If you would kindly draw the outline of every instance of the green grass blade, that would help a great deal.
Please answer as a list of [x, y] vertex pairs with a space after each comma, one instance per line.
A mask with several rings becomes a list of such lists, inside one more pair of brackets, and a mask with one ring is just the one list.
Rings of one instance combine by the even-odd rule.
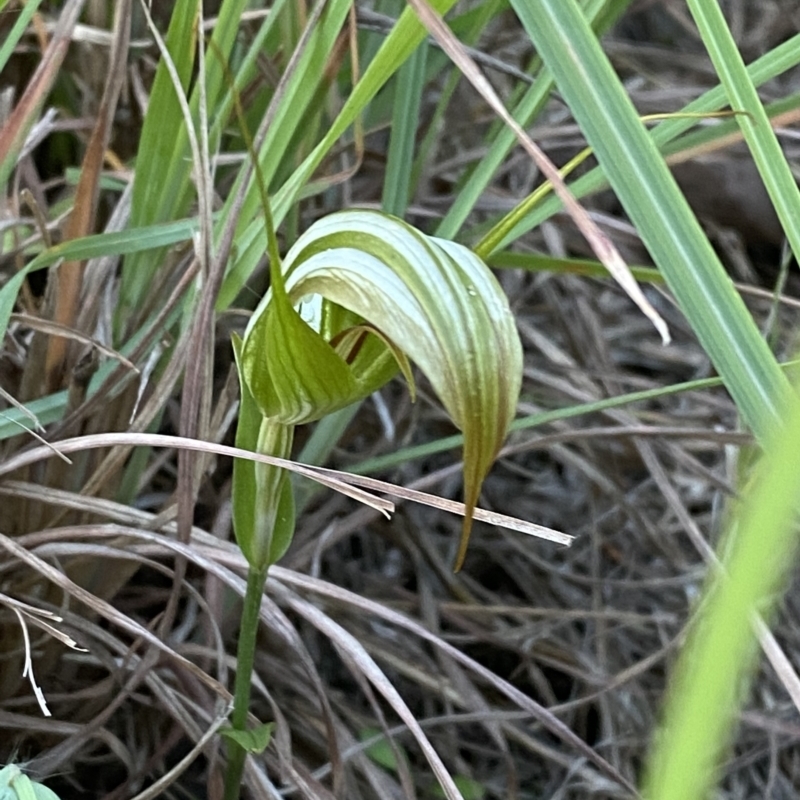
[[[437, 228], [436, 235], [445, 238], [454, 238], [470, 212], [495, 175], [502, 162], [517, 143], [514, 133], [503, 125], [498, 131], [488, 151], [471, 174]], [[542, 70], [534, 82], [525, 92], [511, 114], [522, 126], [528, 125], [544, 106], [553, 88], [553, 77], [547, 70]], [[603, 26], [600, 31], [611, 25], [630, 3], [630, 0], [608, 2], [608, 0], [591, 0], [587, 5], [585, 13], [590, 22], [601, 20]]]
[[728, 534], [729, 556], [723, 564], [727, 577], [713, 569], [702, 608], [672, 679], [675, 690], [669, 699], [663, 733], [655, 739], [656, 746], [646, 775], [644, 794], [649, 800], [700, 800], [709, 796], [719, 760], [734, 732], [738, 708], [744, 698], [743, 683], [756, 667], [758, 650], [753, 624], [755, 610], [768, 618], [776, 607], [797, 551], [796, 523], [800, 490], [800, 409], [795, 402], [785, 428], [769, 440], [755, 480], [743, 500], [737, 522]]
[[[294, 200], [332, 146], [368, 104], [422, 42], [427, 32], [410, 9], [406, 8], [351, 94], [325, 137], [276, 195], [275, 212], [279, 219], [286, 209]], [[442, 15], [454, 5], [455, 0], [438, 0], [432, 4]]]
[[[445, 71], [447, 76], [439, 92], [439, 97], [433, 112], [430, 116], [426, 132], [417, 147], [411, 172], [412, 191], [417, 186], [431, 163], [431, 157], [438, 147], [448, 112], [458, 115], [458, 111], [452, 112], [451, 105], [454, 94], [462, 77], [444, 53], [441, 53], [441, 64], [439, 58], [429, 58], [436, 70], [431, 77], [442, 76]], [[450, 22], [453, 31], [465, 45], [474, 46], [489, 23], [506, 8], [505, 0], [486, 0], [459, 17], [452, 16]]]
[[[755, 86], [760, 86], [800, 64], [800, 35], [796, 35], [760, 58], [747, 67], [747, 73]], [[504, 248], [563, 208], [557, 198], [551, 197], [543, 203], [509, 233], [500, 243], [499, 248]], [[676, 117], [661, 122], [651, 130], [651, 136], [657, 147], [666, 153], [674, 151], [668, 145], [696, 124], [696, 120], [685, 117]], [[684, 107], [683, 112], [701, 114], [719, 111], [727, 102], [724, 88], [718, 85]], [[569, 185], [575, 196], [580, 198], [606, 187], [608, 182], [601, 168], [596, 168]], [[708, 129], [708, 135], [713, 136], [712, 129]], [[721, 122], [720, 127], [727, 124]]]
[[[192, 195], [191, 172], [192, 168], [188, 134], [170, 75], [163, 60], [158, 67], [141, 136], [140, 151], [148, 154], [148, 158], [137, 160], [131, 211], [131, 226], [136, 227], [172, 220], [187, 212]], [[225, 0], [218, 15], [212, 38], [204, 76], [206, 97], [210, 116], [216, 118], [221, 90], [224, 85], [224, 71], [219, 58], [228, 58], [237, 34], [239, 21], [247, 0]], [[166, 44], [185, 92], [188, 88], [195, 64], [197, 38], [198, 0], [179, 0], [173, 11], [166, 39]], [[150, 254], [146, 259], [135, 255], [125, 261], [122, 273], [120, 312], [117, 321], [118, 327], [131, 310], [139, 306], [152, 283], [152, 277], [162, 260], [156, 255]], [[196, 120], [198, 112], [199, 91], [192, 91], [190, 106]]]
[[409, 165], [413, 162], [422, 96], [425, 85], [424, 79], [427, 57], [427, 45], [423, 43], [397, 73], [393, 113], [382, 199], [382, 207], [385, 212], [403, 218], [410, 200], [411, 172]]
[[[30, 414], [34, 415], [42, 427], [61, 419], [67, 402], [68, 390], [63, 391], [28, 402], [25, 406]], [[22, 434], [25, 428], [32, 428], [30, 417], [23, 412], [15, 408], [11, 408], [0, 412], [0, 441]]]
[[[524, 253], [503, 251], [492, 255], [486, 262], [491, 267], [505, 269], [522, 269], [533, 272], [542, 272], [547, 271], [562, 274], [572, 274], [595, 278], [609, 278], [610, 274], [604, 265], [597, 260], [557, 257], [539, 253]], [[665, 283], [663, 276], [655, 267], [629, 266], [632, 274], [637, 281], [661, 284]]]
[[[258, 149], [259, 165], [266, 185], [270, 186], [279, 172], [283, 168], [292, 139], [297, 136], [298, 120], [302, 119], [309, 109], [324, 78], [327, 63], [345, 22], [350, 6], [349, 0], [331, 0], [314, 28], [290, 78], [283, 89], [280, 101], [273, 111], [268, 130]], [[261, 199], [254, 175], [250, 175], [246, 196], [241, 208], [240, 233], [255, 221], [260, 226]], [[222, 215], [223, 219], [227, 217], [238, 193], [238, 180], [224, 208]], [[285, 217], [286, 208], [281, 216], [273, 206], [276, 228]], [[243, 237], [237, 236], [237, 241], [248, 237], [246, 233]], [[262, 244], [260, 258], [265, 250]]]
[[[276, 193], [273, 203], [273, 214], [276, 227], [284, 220], [290, 208], [297, 200], [316, 169], [331, 149], [372, 99], [406, 61], [426, 36], [426, 31], [411, 10], [407, 8], [381, 46], [324, 137]], [[237, 236], [239, 254], [224, 282], [217, 304], [218, 309], [226, 308], [235, 298], [263, 255], [266, 241], [261, 221], [257, 218], [258, 204], [254, 198], [248, 206], [248, 212], [243, 211], [242, 217], [250, 221], [246, 229]], [[438, 0], [434, 4], [438, 11], [444, 14], [456, 0]]]
[[[191, 168], [187, 160], [189, 149], [181, 113], [169, 73], [163, 61], [158, 64], [139, 144], [139, 151], [147, 154], [147, 158], [138, 158], [131, 202], [131, 226], [136, 228], [156, 222], [171, 219], [174, 211], [182, 204], [188, 184], [188, 175], [178, 182], [171, 178], [178, 160], [187, 174]], [[173, 11], [166, 37], [166, 44], [184, 89], [188, 86], [194, 64], [196, 38], [197, 0], [178, 0]], [[157, 259], [147, 260], [135, 257], [127, 260], [123, 268], [120, 294], [121, 316], [140, 303], [152, 281], [153, 272], [158, 263]]]
[[43, 251], [24, 268], [31, 272], [62, 260], [84, 260], [99, 257], [131, 254], [174, 245], [190, 240], [198, 227], [197, 218], [166, 222], [139, 228], [133, 227], [120, 231], [95, 234], [61, 243]]
[[795, 256], [800, 258], [800, 192], [759, 97], [717, 3], [706, 0], [689, 0], [688, 5], [727, 95], [731, 108], [747, 112], [736, 117]]
[[[270, 12], [264, 20], [254, 36], [235, 73], [232, 86], [225, 82], [224, 93], [211, 126], [210, 139], [213, 144], [219, 142], [224, 128], [228, 125], [234, 105], [234, 95], [241, 97], [247, 86], [257, 74], [257, 63], [267, 49], [268, 45], [268, 37], [273, 34], [273, 27], [276, 23], [287, 0], [276, 0], [270, 8]], [[209, 59], [217, 60], [217, 54], [213, 50], [209, 52]], [[220, 68], [224, 76], [225, 70]]]
[[761, 441], [780, 424], [780, 411], [791, 389], [741, 300], [647, 132], [575, 0], [543, 0], [534, 4], [512, 0], [512, 5], [551, 72], [619, 198], [745, 418]]
[[[0, 73], [2, 71], [20, 40], [33, 16], [36, 12], [42, 0], [28, 0], [28, 2], [24, 3], [14, 24], [9, 32], [7, 33], [0, 49]], [[0, 12], [4, 9], [0, 6]]]
[[42, 252], [11, 277], [0, 289], [0, 331], [6, 331], [20, 289], [26, 277], [31, 273], [46, 267], [60, 260], [84, 260], [92, 258], [137, 253], [178, 243], [189, 239], [197, 228], [197, 220], [182, 220], [177, 222], [136, 229], [129, 229], [118, 232], [98, 234], [64, 242]]
[[[542, 412], [514, 420], [509, 426], [509, 432], [533, 429], [553, 422], [605, 411], [650, 400], [658, 399], [678, 393], [719, 387], [723, 382], [715, 377], [676, 384], [664, 387], [636, 392], [582, 404]], [[356, 474], [371, 474], [406, 463], [415, 459], [423, 458], [463, 446], [463, 435], [457, 434], [447, 437], [443, 437], [428, 443], [404, 448], [388, 454], [368, 459], [353, 466], [348, 470]]]

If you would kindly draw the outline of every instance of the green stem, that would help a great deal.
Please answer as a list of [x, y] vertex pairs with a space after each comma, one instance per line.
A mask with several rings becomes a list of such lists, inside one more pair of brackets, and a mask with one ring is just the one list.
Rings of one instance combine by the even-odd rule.
[[[231, 724], [234, 730], [246, 730], [250, 700], [251, 678], [253, 670], [260, 608], [268, 571], [268, 566], [258, 569], [251, 566], [248, 571], [246, 592], [244, 600], [237, 652], [237, 661], [234, 692], [234, 705], [231, 720]], [[233, 740], [228, 740], [228, 762], [225, 779], [224, 800], [239, 800], [242, 778], [247, 751]]]

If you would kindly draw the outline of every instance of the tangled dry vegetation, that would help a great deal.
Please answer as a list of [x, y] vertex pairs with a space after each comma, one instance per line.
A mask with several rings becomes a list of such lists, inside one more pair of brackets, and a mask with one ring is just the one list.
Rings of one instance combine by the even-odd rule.
[[[302, 486], [305, 503], [292, 549], [270, 576], [254, 679], [253, 715], [277, 723], [272, 745], [250, 765], [248, 780], [256, 797], [437, 798], [431, 769], [398, 709], [404, 703], [468, 798], [631, 798], [662, 707], [666, 680], [705, 574], [706, 543], [716, 545], [734, 497], [738, 461], [751, 443], [723, 389], [705, 387], [514, 432], [484, 487], [482, 506], [574, 534], [574, 544], [566, 549], [478, 523], [463, 572], [450, 571], [461, 522], [443, 512], [401, 503], [391, 522], [339, 495]], [[227, 711], [244, 563], [230, 536], [230, 458], [206, 453], [194, 467], [200, 477], [189, 545], [175, 536], [186, 499], [176, 495], [178, 464], [175, 449], [134, 450], [130, 444], [76, 452], [67, 464], [21, 433], [0, 443], [2, 557], [0, 561], [0, 762], [20, 762], [64, 797], [219, 796], [221, 751], [214, 735]], [[675, 342], [666, 349], [623, 293], [607, 282], [570, 275], [507, 270], [499, 275], [512, 303], [527, 356], [521, 416], [713, 376], [712, 367], [666, 291], [652, 286], [648, 294], [670, 326]], [[23, 290], [0, 359], [2, 390], [26, 403], [58, 390], [68, 392], [66, 413], [43, 434], [48, 443], [115, 432], [177, 434], [191, 370], [189, 341], [142, 341], [127, 358], [143, 371], [136, 376], [122, 360], [87, 400], [87, 382], [107, 355], [76, 341], [82, 360], [66, 378], [47, 370], [53, 303], [33, 280]], [[797, 275], [782, 272], [781, 242], [743, 154], [732, 147], [680, 167], [682, 182], [780, 359], [789, 356], [798, 324]], [[607, 39], [609, 52], [642, 113], [678, 109], [715, 80], [678, 2], [636, 2]], [[717, 796], [791, 798], [800, 784], [797, 712], [773, 666], [764, 666], [755, 681]], [[341, 470], [454, 433], [421, 381], [416, 405], [399, 381], [361, 407], [326, 464]], [[44, 215], [40, 234], [55, 237], [74, 191], [65, 171], [78, 164], [92, 119], [87, 116], [49, 119], [44, 141], [18, 164], [16, 189], [27, 188], [34, 202], [7, 201], [2, 226], [8, 232], [35, 207]], [[460, 87], [462, 118], [447, 119], [408, 216], [423, 227], [446, 209], [456, 180], [481, 151], [481, 134], [492, 120], [467, 87]], [[237, 402], [229, 333], [244, 328], [246, 315], [231, 311], [216, 319], [210, 441], [231, 444]], [[133, 49], [112, 140], [120, 177], [126, 180], [156, 50]], [[799, 14], [796, 2], [729, 3], [747, 56], [784, 39]], [[457, 499], [461, 488], [457, 449], [418, 456], [412, 451], [379, 477]], [[114, 271], [100, 258], [86, 265], [78, 331], [101, 331], [111, 326]], [[517, 152], [500, 171], [472, 221], [510, 207], [540, 180], [526, 158]], [[363, 168], [339, 190], [342, 204], [374, 206], [380, 201], [385, 130], [370, 133]], [[137, 314], [171, 314], [187, 284], [185, 252], [174, 250]], [[557, 97], [532, 133], [558, 164], [583, 145]], [[14, 599], [62, 617], [51, 624], [86, 649], [71, 649], [24, 609], [35, 672], [52, 716], [43, 716], [27, 678], [22, 677], [25, 643]], [[611, 196], [599, 195], [586, 202], [633, 263], [646, 263], [644, 251]], [[568, 218], [559, 216], [526, 237], [523, 245], [557, 255], [586, 253]], [[479, 49], [515, 66], [528, 54], [503, 16], [481, 41]], [[787, 594], [774, 644], [792, 664], [800, 663], [797, 592]], [[65, 62], [93, 108], [100, 91], [83, 55]], [[36, 34], [31, 34], [4, 84], [22, 80], [35, 60]], [[122, 213], [117, 192], [102, 193], [99, 217], [112, 227]], [[31, 242], [19, 242], [2, 255], [6, 280]], [[149, 354], [164, 351], [170, 358], [153, 372]], [[778, 98], [795, 76], [765, 90]], [[789, 130], [782, 140], [791, 157], [798, 145]], [[306, 226], [319, 211], [309, 202], [300, 225]], [[258, 286], [236, 303], [252, 309]], [[512, 79], [492, 74], [502, 90]], [[781, 279], [781, 302], [770, 292]]]

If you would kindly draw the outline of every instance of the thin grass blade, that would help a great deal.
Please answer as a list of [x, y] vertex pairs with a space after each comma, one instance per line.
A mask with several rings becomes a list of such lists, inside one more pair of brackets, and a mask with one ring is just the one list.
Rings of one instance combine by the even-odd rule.
[[780, 424], [781, 409], [792, 391], [667, 168], [584, 17], [574, 0], [546, 0], [533, 4], [512, 0], [514, 9], [556, 80], [609, 180], [737, 404], [746, 421], [762, 441]]
[[707, 0], [689, 0], [688, 5], [726, 93], [732, 110], [747, 112], [736, 116], [736, 120], [741, 129], [795, 256], [800, 257], [800, 191], [773, 129], [718, 4]]

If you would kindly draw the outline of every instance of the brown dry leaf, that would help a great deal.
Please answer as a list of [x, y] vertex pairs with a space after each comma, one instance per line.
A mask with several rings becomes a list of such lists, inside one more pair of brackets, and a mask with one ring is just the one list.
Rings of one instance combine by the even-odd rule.
[[[130, 35], [131, 13], [131, 0], [121, 0], [116, 4], [113, 43], [110, 53], [108, 77], [94, 127], [83, 161], [72, 210], [65, 226], [64, 241], [83, 237], [93, 232], [99, 191], [100, 175], [112, 129], [117, 103], [125, 75]], [[64, 261], [59, 269], [50, 271], [57, 282], [53, 320], [56, 324], [68, 328], [74, 327], [77, 318], [82, 279], [83, 263], [75, 261]], [[48, 391], [54, 391], [60, 386], [66, 367], [68, 343], [64, 336], [50, 336], [45, 361], [45, 381]]]

